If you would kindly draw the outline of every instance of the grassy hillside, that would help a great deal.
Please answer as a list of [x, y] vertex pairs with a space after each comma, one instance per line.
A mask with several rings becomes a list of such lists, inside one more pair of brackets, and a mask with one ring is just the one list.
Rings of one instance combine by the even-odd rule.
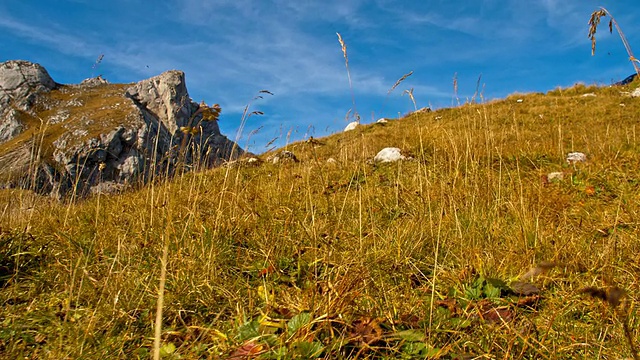
[[[162, 357], [175, 359], [324, 358], [434, 358], [453, 359], [490, 358], [632, 358], [629, 338], [638, 343], [640, 176], [640, 100], [621, 94], [640, 85], [638, 81], [626, 87], [602, 88], [580, 86], [538, 94], [517, 95], [498, 101], [414, 115], [388, 123], [363, 126], [349, 132], [288, 146], [301, 162], [235, 166], [188, 174], [118, 196], [98, 196], [77, 204], [57, 204], [23, 191], [5, 190], [0, 194], [0, 353], [2, 358], [149, 358], [155, 338], [160, 340]], [[397, 146], [413, 159], [397, 163], [373, 165], [368, 161], [386, 146]], [[570, 164], [564, 159], [574, 150], [587, 154], [587, 162]], [[160, 335], [154, 333], [158, 317], [162, 324]], [[562, 178], [548, 179], [551, 172], [562, 173]]]

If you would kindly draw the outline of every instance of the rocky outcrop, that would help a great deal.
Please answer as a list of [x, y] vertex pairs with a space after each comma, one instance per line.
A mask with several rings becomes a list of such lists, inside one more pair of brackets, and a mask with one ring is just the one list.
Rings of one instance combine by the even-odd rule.
[[179, 170], [214, 166], [242, 154], [242, 150], [220, 132], [217, 122], [220, 107], [194, 103], [188, 95], [184, 72], [173, 70], [134, 84], [110, 84], [101, 77], [84, 81], [78, 85], [60, 85], [55, 83], [41, 66], [21, 61], [0, 64], [0, 71], [1, 101], [0, 135], [8, 134], [0, 140], [0, 186], [23, 187], [60, 197], [71, 193], [80, 195], [118, 191], [128, 184], [144, 183], [160, 175], [172, 174]]
[[19, 110], [25, 111], [30, 108], [38, 94], [44, 92], [54, 89], [57, 85], [42, 66], [25, 61], [8, 61], [0, 64], [0, 120], [0, 143], [4, 142], [18, 135], [23, 129], [23, 125], [19, 120]]

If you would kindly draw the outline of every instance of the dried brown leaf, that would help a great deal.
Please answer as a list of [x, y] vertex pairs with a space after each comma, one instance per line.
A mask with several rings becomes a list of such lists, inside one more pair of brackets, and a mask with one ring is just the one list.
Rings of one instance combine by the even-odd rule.
[[532, 296], [528, 296], [521, 298], [519, 298], [517, 302], [516, 301], [515, 306], [520, 307], [528, 307], [533, 308], [537, 307], [538, 304], [541, 297], [540, 295], [530, 295]]
[[230, 355], [228, 359], [233, 360], [246, 360], [251, 359], [256, 357], [265, 351], [264, 345], [259, 344], [253, 341], [247, 341], [242, 346], [237, 349]]
[[625, 291], [617, 286], [612, 286], [607, 288], [587, 287], [580, 290], [579, 292], [604, 301], [614, 308], [620, 305], [622, 301], [626, 295]]
[[511, 283], [510, 287], [513, 291], [515, 293], [519, 295], [529, 296], [532, 295], [536, 295], [540, 293], [540, 289], [532, 283], [520, 281], [516, 281], [512, 283]]
[[513, 309], [504, 306], [500, 307], [497, 306], [490, 301], [485, 299], [475, 304], [475, 307], [478, 313], [478, 316], [484, 321], [496, 323], [509, 322], [515, 319], [516, 315], [515, 311]]
[[519, 280], [524, 281], [531, 279], [538, 276], [546, 273], [551, 269], [556, 266], [556, 264], [552, 262], [546, 261], [542, 261], [532, 268], [526, 273], [524, 275], [520, 276]]
[[378, 341], [382, 339], [383, 331], [380, 326], [381, 320], [377, 318], [372, 319], [370, 318], [366, 317], [354, 321], [352, 325], [353, 329], [350, 333], [350, 338], [368, 344]]

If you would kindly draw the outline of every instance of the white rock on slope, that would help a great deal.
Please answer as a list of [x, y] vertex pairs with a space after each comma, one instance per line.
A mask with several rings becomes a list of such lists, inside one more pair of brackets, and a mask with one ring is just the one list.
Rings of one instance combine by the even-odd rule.
[[571, 164], [573, 163], [584, 162], [587, 160], [587, 156], [583, 153], [579, 152], [572, 152], [567, 155], [566, 161]]
[[359, 125], [359, 123], [354, 121], [350, 123], [345, 127], [344, 132], [350, 131], [356, 129]]
[[391, 147], [387, 147], [378, 152], [378, 153], [374, 158], [374, 162], [378, 163], [379, 162], [383, 163], [390, 162], [395, 162], [400, 160], [404, 160], [407, 158], [401, 154], [401, 150], [399, 148]]

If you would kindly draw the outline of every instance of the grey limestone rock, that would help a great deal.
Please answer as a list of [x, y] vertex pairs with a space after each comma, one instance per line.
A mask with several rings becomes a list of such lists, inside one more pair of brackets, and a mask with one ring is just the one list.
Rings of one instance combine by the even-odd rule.
[[19, 119], [18, 111], [28, 111], [35, 100], [37, 95], [55, 88], [57, 85], [42, 66], [25, 61], [19, 60], [15, 60], [0, 63], [0, 144], [16, 136], [24, 130], [24, 126]]
[[[173, 173], [178, 169], [193, 168], [195, 164], [213, 166], [238, 157], [244, 151], [221, 133], [216, 119], [203, 118], [201, 106], [190, 99], [186, 85], [183, 71], [172, 70], [129, 86], [121, 84], [110, 84], [100, 77], [86, 80], [81, 85], [60, 85], [55, 83], [41, 65], [20, 61], [11, 61], [0, 64], [0, 102], [3, 111], [0, 120], [0, 144], [7, 141], [7, 150], [0, 146], [0, 185], [25, 187], [58, 197], [74, 194], [108, 193], [123, 189], [125, 184], [145, 183], [155, 177]], [[43, 136], [49, 143], [40, 144], [32, 140], [12, 140], [25, 129], [20, 116], [31, 116], [31, 124], [38, 119], [45, 119], [46, 123], [43, 129], [52, 129], [48, 136]], [[48, 157], [38, 158], [35, 165], [31, 155], [36, 148], [49, 148]], [[57, 91], [55, 98], [47, 96], [49, 91]]]
[[92, 78], [88, 78], [84, 80], [80, 83], [80, 85], [89, 86], [97, 86], [105, 84], [109, 84], [109, 82], [100, 75], [96, 77]]
[[19, 60], [12, 60], [0, 64], [0, 95], [2, 107], [10, 103], [9, 102], [14, 101], [16, 106], [22, 110], [27, 110], [34, 100], [34, 96], [41, 92], [48, 91], [55, 88], [56, 84], [45, 69], [41, 65]]

